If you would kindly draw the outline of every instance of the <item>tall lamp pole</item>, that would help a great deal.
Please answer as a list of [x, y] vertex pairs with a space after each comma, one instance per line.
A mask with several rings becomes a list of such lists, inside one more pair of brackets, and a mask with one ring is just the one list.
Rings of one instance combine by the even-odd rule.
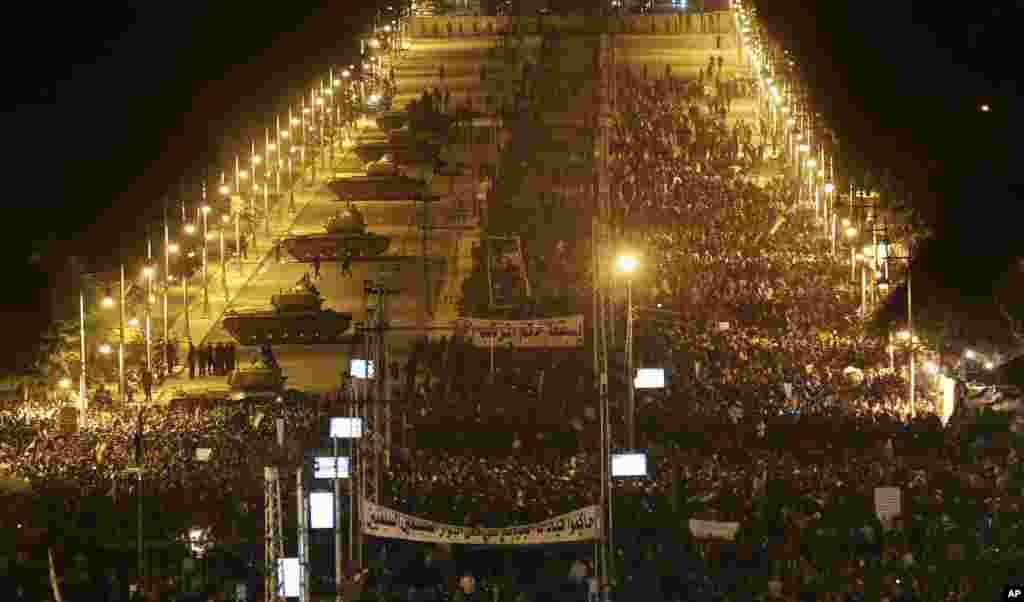
[[208, 261], [208, 215], [212, 208], [207, 204], [206, 193], [206, 185], [204, 181], [202, 192], [203, 198], [203, 203], [201, 210], [203, 221], [203, 225], [202, 244], [203, 248], [202, 252], [203, 274], [203, 298], [204, 316], [209, 317], [210, 310], [209, 303]]
[[119, 356], [119, 385], [121, 402], [125, 403], [127, 399], [126, 392], [125, 363], [125, 359], [124, 355], [125, 349], [125, 301], [126, 297], [125, 290], [125, 270], [123, 262], [120, 266], [120, 309], [119, 314], [120, 320], [120, 332], [118, 356]]
[[85, 323], [85, 312], [84, 291], [81, 290], [81, 283], [80, 286], [80, 330], [81, 350], [79, 395], [80, 415], [84, 413], [87, 408], [87, 398], [86, 363], [87, 353]]
[[633, 370], [633, 320], [632, 297], [632, 276], [638, 266], [638, 261], [634, 255], [625, 254], [619, 256], [616, 263], [617, 270], [626, 277], [626, 311], [625, 356], [625, 375], [627, 383], [626, 424], [627, 446], [631, 450], [636, 448], [636, 427], [635, 388]]
[[172, 249], [169, 237], [169, 228], [167, 220], [167, 206], [165, 199], [164, 208], [164, 242], [165, 270], [163, 274], [163, 321], [164, 343], [163, 348], [164, 366], [170, 376], [171, 367], [169, 363], [169, 355], [168, 351], [170, 342], [169, 329], [168, 302], [168, 295], [171, 277], [170, 266], [170, 256]]
[[154, 272], [152, 265], [152, 240], [147, 236], [147, 264], [143, 271], [147, 281], [146, 314], [146, 361], [147, 371], [152, 373], [152, 308], [153, 296], [152, 283]]

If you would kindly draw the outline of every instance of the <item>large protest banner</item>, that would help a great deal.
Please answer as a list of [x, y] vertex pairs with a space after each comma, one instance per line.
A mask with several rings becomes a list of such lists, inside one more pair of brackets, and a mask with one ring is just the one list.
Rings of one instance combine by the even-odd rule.
[[593, 540], [599, 537], [601, 529], [601, 516], [599, 506], [590, 506], [534, 524], [497, 528], [480, 528], [443, 524], [405, 514], [364, 500], [363, 509], [362, 532], [366, 535], [384, 538], [430, 543], [478, 545], [526, 545], [577, 542]]
[[461, 318], [454, 321], [455, 333], [470, 337], [474, 346], [485, 348], [497, 348], [534, 349], [579, 347], [583, 345], [584, 337], [584, 319], [582, 314], [567, 317], [529, 320], [496, 320]]

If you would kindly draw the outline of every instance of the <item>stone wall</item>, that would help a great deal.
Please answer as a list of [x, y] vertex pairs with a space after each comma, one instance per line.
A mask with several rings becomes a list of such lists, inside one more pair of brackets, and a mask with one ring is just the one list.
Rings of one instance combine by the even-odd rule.
[[[441, 16], [437, 17], [410, 17], [407, 32], [414, 38], [434, 38], [491, 36], [508, 33], [536, 34], [551, 31], [584, 32], [598, 30], [603, 22], [578, 16], [544, 16], [519, 18], [506, 16]], [[727, 10], [698, 14], [626, 15], [612, 19], [614, 31], [623, 34], [646, 35], [714, 34], [735, 34], [733, 14]], [[522, 31], [517, 31], [516, 27], [523, 27]]]

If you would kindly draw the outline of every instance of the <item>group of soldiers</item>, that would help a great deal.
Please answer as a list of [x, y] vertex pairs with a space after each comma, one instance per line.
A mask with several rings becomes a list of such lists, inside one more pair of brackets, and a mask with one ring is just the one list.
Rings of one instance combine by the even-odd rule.
[[222, 343], [201, 345], [196, 348], [190, 341], [187, 358], [189, 370], [189, 378], [193, 379], [197, 376], [225, 376], [236, 368], [237, 361], [237, 351], [235, 343]]

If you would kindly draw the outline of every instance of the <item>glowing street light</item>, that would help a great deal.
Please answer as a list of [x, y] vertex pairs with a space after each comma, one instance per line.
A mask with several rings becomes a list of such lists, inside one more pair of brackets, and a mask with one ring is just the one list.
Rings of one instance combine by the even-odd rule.
[[638, 266], [638, 261], [635, 256], [629, 255], [620, 255], [616, 261], [616, 265], [617, 269], [620, 273], [629, 274], [635, 271]]
[[632, 352], [633, 342], [632, 280], [632, 274], [638, 269], [639, 263], [637, 257], [631, 254], [625, 253], [618, 256], [616, 260], [616, 268], [619, 273], [626, 276], [626, 312], [627, 318], [625, 338], [625, 373], [628, 384], [628, 392], [626, 412], [627, 443], [630, 449], [635, 449], [636, 437], [635, 421], [636, 416], [635, 403], [635, 390]]
[[229, 186], [225, 185], [221, 185], [219, 188], [219, 193], [224, 196], [225, 196], [229, 195], [231, 190]]
[[194, 225], [190, 223], [189, 223], [184, 226], [184, 232], [190, 235], [195, 233], [196, 229]]
[[968, 359], [975, 359], [976, 355], [976, 354], [973, 350], [969, 349], [965, 351], [965, 357]]
[[987, 370], [993, 370], [994, 368], [994, 363], [990, 361], [986, 361], [983, 367]]

